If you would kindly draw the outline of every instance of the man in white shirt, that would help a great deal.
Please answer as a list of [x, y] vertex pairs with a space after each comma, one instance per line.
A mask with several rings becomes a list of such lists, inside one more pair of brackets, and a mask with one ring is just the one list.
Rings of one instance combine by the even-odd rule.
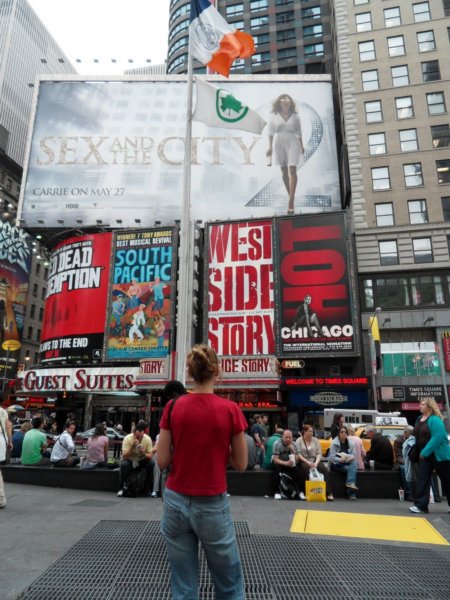
[[77, 465], [80, 461], [80, 457], [72, 455], [75, 449], [75, 445], [72, 437], [75, 430], [75, 424], [72, 420], [65, 423], [64, 431], [57, 439], [53, 447], [50, 460], [54, 467], [72, 467]]

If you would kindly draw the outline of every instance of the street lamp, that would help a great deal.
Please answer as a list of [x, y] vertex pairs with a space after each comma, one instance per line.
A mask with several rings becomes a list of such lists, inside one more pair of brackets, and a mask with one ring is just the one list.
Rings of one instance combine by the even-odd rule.
[[378, 353], [376, 346], [380, 346], [380, 338], [378, 322], [378, 316], [382, 311], [382, 307], [376, 307], [373, 314], [369, 319], [368, 325], [369, 329], [368, 335], [369, 337], [369, 341], [371, 364], [371, 379], [372, 399], [374, 408], [378, 413], [378, 403], [376, 379], [377, 371], [377, 356], [381, 354], [380, 348], [378, 348]]

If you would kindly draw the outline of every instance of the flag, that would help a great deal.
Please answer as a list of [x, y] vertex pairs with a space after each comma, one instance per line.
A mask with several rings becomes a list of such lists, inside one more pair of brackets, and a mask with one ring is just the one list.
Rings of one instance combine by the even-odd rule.
[[191, 0], [189, 33], [190, 37], [190, 53], [204, 65], [228, 78], [231, 65], [236, 58], [247, 58], [255, 53], [254, 38], [250, 35], [232, 28], [208, 0]]
[[205, 81], [195, 77], [197, 93], [196, 104], [192, 119], [201, 122], [211, 127], [231, 128], [248, 131], [260, 134], [266, 125], [266, 121], [256, 112], [245, 105], [228, 91], [210, 84]]

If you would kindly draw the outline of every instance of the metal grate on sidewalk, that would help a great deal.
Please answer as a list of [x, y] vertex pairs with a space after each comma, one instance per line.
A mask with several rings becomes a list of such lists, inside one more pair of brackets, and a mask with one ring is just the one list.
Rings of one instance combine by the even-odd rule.
[[[388, 600], [449, 600], [450, 552], [447, 548], [417, 547], [360, 542], [348, 539], [337, 540], [252, 534], [246, 522], [236, 522], [235, 527], [243, 565], [246, 600], [285, 600], [289, 598], [317, 599]], [[159, 531], [159, 521], [108, 521], [100, 522], [59, 559], [19, 596], [17, 600], [171, 600], [170, 573], [163, 539]], [[214, 600], [214, 589], [202, 549], [199, 549], [199, 599]]]

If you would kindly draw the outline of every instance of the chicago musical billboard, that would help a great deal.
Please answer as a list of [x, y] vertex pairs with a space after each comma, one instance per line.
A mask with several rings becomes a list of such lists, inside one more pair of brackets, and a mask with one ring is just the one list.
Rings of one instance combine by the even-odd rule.
[[113, 243], [111, 280], [105, 333], [104, 360], [109, 361], [137, 360], [145, 358], [167, 358], [173, 347], [174, 316], [177, 243], [177, 228], [166, 228], [115, 233]]
[[110, 266], [111, 242], [112, 233], [103, 233], [69, 238], [57, 246], [51, 257], [41, 337], [40, 354], [40, 363], [44, 364], [63, 359], [67, 361], [101, 359], [102, 353], [105, 317]]
[[275, 258], [276, 318], [275, 333], [277, 356], [285, 357], [306, 355], [310, 356], [349, 355], [355, 355], [358, 350], [358, 340], [355, 334], [356, 315], [353, 282], [350, 277], [351, 265], [351, 256], [347, 239], [345, 213], [306, 215], [277, 219], [275, 225]]
[[231, 222], [209, 224], [207, 228], [207, 256], [205, 276], [205, 293], [207, 297], [208, 312], [204, 322], [204, 337], [220, 356], [239, 356], [274, 355], [274, 338], [273, 334], [274, 310], [272, 235], [272, 219], [263, 221]]
[[[27, 159], [26, 177], [19, 208], [19, 216], [26, 227], [36, 229], [98, 226], [108, 228], [153, 227], [155, 217], [166, 227], [181, 217], [187, 86], [185, 78], [178, 76], [156, 77], [150, 81], [125, 81], [41, 81], [38, 89], [32, 136]], [[208, 127], [200, 122], [193, 122], [191, 156], [192, 219], [215, 220], [263, 218], [286, 214], [289, 208], [297, 214], [330, 212], [341, 209], [331, 82], [330, 76], [284, 75], [259, 77], [246, 75], [227, 80], [210, 78], [232, 96], [257, 112], [268, 123], [260, 135], [237, 129]], [[231, 113], [240, 104], [232, 101], [225, 108]], [[290, 105], [282, 108], [282, 99]]]

